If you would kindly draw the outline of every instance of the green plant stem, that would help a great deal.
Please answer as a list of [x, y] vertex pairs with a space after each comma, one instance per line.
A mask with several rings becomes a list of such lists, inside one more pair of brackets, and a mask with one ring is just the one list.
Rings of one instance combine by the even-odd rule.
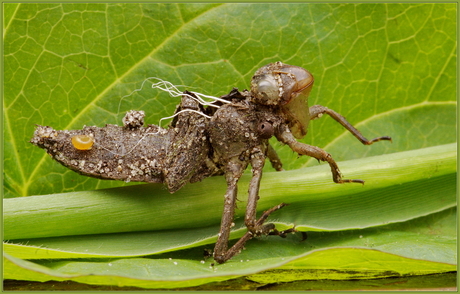
[[[332, 183], [328, 165], [323, 165], [291, 171], [266, 173], [261, 185], [259, 210], [264, 210], [281, 202], [291, 203], [277, 216], [282, 223], [294, 222], [300, 228], [312, 230], [335, 230], [374, 226], [411, 219], [456, 205], [456, 144], [438, 146], [338, 163], [340, 167], [348, 175], [366, 180], [365, 185], [350, 184], [340, 185]], [[214, 177], [195, 184], [190, 184], [175, 194], [169, 194], [162, 185], [141, 185], [118, 188], [8, 199], [4, 199], [4, 240], [59, 236], [138, 231], [180, 229], [209, 226], [219, 224], [222, 208], [225, 183], [222, 177]], [[244, 199], [250, 175], [245, 175], [240, 182], [240, 201]], [[244, 214], [244, 203], [239, 203], [238, 216]]]

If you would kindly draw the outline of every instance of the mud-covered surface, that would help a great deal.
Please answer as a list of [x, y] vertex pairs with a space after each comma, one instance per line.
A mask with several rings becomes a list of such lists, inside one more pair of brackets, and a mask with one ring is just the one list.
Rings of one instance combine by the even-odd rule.
[[[51, 157], [63, 165], [83, 175], [104, 179], [130, 181], [158, 183], [165, 183], [171, 192], [175, 192], [188, 182], [198, 181], [205, 177], [209, 176], [217, 171], [213, 163], [209, 161], [210, 146], [206, 133], [208, 119], [196, 113], [188, 112], [179, 115], [170, 128], [166, 129], [153, 125], [143, 126], [144, 111], [129, 111], [123, 119], [124, 126], [107, 124], [105, 127], [87, 126], [80, 130], [56, 130], [48, 126], [37, 126], [31, 143], [46, 150]], [[86, 136], [92, 140], [92, 147], [87, 149], [75, 144], [71, 139], [81, 135]], [[199, 110], [198, 103], [185, 96], [178, 111], [185, 109], [192, 109]]]

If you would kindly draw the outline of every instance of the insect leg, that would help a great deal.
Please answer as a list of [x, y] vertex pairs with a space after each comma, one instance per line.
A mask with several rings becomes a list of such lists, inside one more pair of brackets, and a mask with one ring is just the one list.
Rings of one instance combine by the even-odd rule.
[[277, 171], [282, 171], [283, 169], [281, 160], [275, 150], [271, 145], [272, 144], [268, 144], [267, 155], [270, 161], [273, 168]]
[[263, 226], [260, 224], [256, 224], [256, 216], [257, 202], [259, 199], [259, 193], [260, 183], [262, 175], [262, 171], [265, 161], [265, 157], [260, 150], [255, 152], [251, 156], [252, 177], [251, 179], [248, 192], [248, 200], [246, 210], [245, 219], [245, 223], [249, 231], [256, 235], [266, 234], [275, 227]]
[[239, 165], [230, 165], [230, 169], [234, 169], [235, 173], [229, 171], [226, 173], [228, 186], [225, 199], [224, 209], [219, 236], [214, 251], [214, 259], [219, 263], [223, 263], [237, 254], [242, 250], [246, 242], [256, 235], [266, 235], [275, 230], [274, 224], [263, 224], [271, 213], [287, 205], [282, 203], [264, 212], [260, 218], [256, 220], [256, 212], [260, 182], [262, 174], [262, 169], [264, 165], [265, 157], [261, 151], [254, 153], [251, 158], [251, 163], [253, 174], [249, 187], [249, 195], [245, 218], [245, 223], [249, 231], [235, 243], [231, 248], [227, 250], [230, 231], [232, 225], [234, 213], [237, 190], [237, 182], [244, 169]]
[[336, 112], [326, 107], [319, 105], [314, 105], [309, 108], [310, 114], [310, 119], [312, 120], [321, 117], [325, 113], [332, 117], [332, 118], [338, 122], [343, 126], [357, 138], [362, 144], [366, 145], [370, 145], [376, 142], [383, 140], [387, 140], [392, 141], [391, 137], [385, 136], [375, 138], [371, 140], [366, 139], [361, 133], [346, 120], [343, 116]]
[[225, 171], [226, 172], [227, 190], [225, 196], [224, 208], [221, 222], [221, 226], [217, 241], [214, 250], [214, 258], [218, 263], [222, 263], [229, 259], [236, 254], [237, 254], [239, 249], [234, 249], [235, 245], [228, 251], [228, 243], [230, 232], [232, 225], [234, 216], [236, 197], [237, 199], [237, 183], [245, 168], [242, 164], [238, 162], [230, 161], [227, 165]]
[[286, 125], [280, 125], [280, 132], [276, 134], [277, 139], [283, 143], [288, 145], [293, 151], [301, 155], [305, 155], [316, 158], [317, 160], [329, 162], [328, 163], [330, 166], [333, 177], [333, 181], [337, 183], [353, 182], [365, 184], [363, 180], [353, 179], [342, 179], [341, 173], [339, 169], [337, 164], [330, 154], [318, 147], [298, 142], [290, 131]]
[[252, 154], [251, 159], [252, 173], [253, 175], [250, 183], [248, 200], [245, 217], [245, 223], [248, 229], [248, 233], [254, 236], [267, 235], [278, 235], [285, 237], [288, 232], [296, 232], [296, 229], [290, 229], [286, 231], [279, 232], [272, 223], [264, 224], [265, 221], [271, 213], [287, 205], [288, 204], [282, 203], [264, 212], [260, 218], [256, 221], [257, 202], [259, 199], [259, 190], [261, 177], [265, 159], [261, 151]]
[[[246, 242], [254, 237], [254, 232], [248, 231], [227, 251], [222, 253], [219, 258], [213, 257], [219, 263], [223, 263], [231, 258], [238, 253], [243, 249]], [[264, 212], [262, 216], [256, 221], [256, 226], [262, 226], [264, 222], [272, 212], [277, 211], [288, 204], [282, 203]], [[281, 232], [279, 232], [275, 229], [273, 224], [268, 224], [266, 225], [270, 235], [278, 235], [282, 236], [286, 234], [296, 230], [288, 230]], [[301, 233], [306, 236], [306, 233]], [[269, 231], [273, 229], [273, 231]]]

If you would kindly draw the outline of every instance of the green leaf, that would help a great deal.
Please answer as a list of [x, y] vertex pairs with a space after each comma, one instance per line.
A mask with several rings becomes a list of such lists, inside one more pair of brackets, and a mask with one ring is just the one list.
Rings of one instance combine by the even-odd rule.
[[[318, 274], [325, 279], [376, 278], [395, 276], [428, 274], [455, 270], [456, 254], [456, 144], [446, 145], [368, 158], [366, 162], [362, 159], [342, 163], [369, 177], [372, 185], [359, 186], [362, 196], [358, 196], [353, 185], [328, 185], [328, 166], [304, 168], [300, 176], [293, 176], [293, 172], [276, 173], [278, 177], [269, 177], [264, 198], [259, 202], [262, 208], [291, 198], [293, 211], [282, 210], [272, 216], [278, 228], [296, 225], [298, 229], [317, 230], [309, 233], [309, 240], [301, 242], [299, 236], [290, 236], [286, 239], [267, 237], [251, 240], [242, 253], [223, 265], [210, 266], [210, 261], [202, 262], [201, 251], [214, 245], [219, 225], [219, 214], [208, 203], [219, 197], [211, 189], [220, 178], [210, 178], [199, 184], [208, 187], [209, 195], [199, 194], [188, 186], [176, 198], [161, 197], [160, 185], [143, 185], [88, 192], [48, 195], [4, 200], [5, 213], [4, 220], [6, 238], [30, 237], [10, 241], [4, 244], [4, 250], [14, 256], [37, 261], [31, 265], [11, 258], [7, 270], [14, 269], [7, 277], [12, 279], [28, 277], [33, 280], [65, 279], [94, 284], [111, 284], [115, 278], [118, 285], [154, 288], [189, 287], [255, 273], [272, 268], [280, 268], [248, 278], [261, 282], [271, 278], [280, 281], [302, 280]], [[240, 237], [246, 231], [240, 220], [236, 225], [243, 228], [233, 231], [232, 239]], [[273, 189], [281, 185], [292, 187], [297, 182], [301, 183], [292, 195], [292, 189]], [[355, 223], [350, 222], [349, 207], [353, 207], [352, 214], [360, 216]], [[179, 218], [193, 219], [197, 222], [175, 222]], [[315, 197], [310, 187], [318, 187], [320, 194]], [[30, 277], [38, 264], [45, 267]], [[135, 258], [155, 254], [150, 260]], [[154, 193], [156, 197], [146, 194], [145, 188]], [[438, 197], [430, 197], [434, 191], [439, 192]], [[391, 181], [378, 180], [393, 176]], [[250, 178], [246, 177], [242, 182], [246, 185]], [[363, 229], [355, 229], [357, 224]]]
[[[389, 117], [365, 136], [390, 135], [394, 137], [394, 147], [382, 142], [366, 149], [390, 152], [426, 147], [431, 135], [443, 138], [442, 144], [455, 142], [455, 136], [445, 136], [436, 127], [453, 130], [456, 100], [456, 44], [455, 25], [456, 6], [452, 4], [364, 4], [359, 5], [315, 4], [24, 4], [5, 4], [5, 35], [4, 147], [5, 189], [7, 197], [89, 190], [124, 185], [123, 182], [103, 181], [80, 176], [51, 161], [45, 153], [27, 142], [32, 136], [35, 124], [50, 125], [57, 129], [80, 128], [84, 125], [120, 124], [125, 110], [142, 108], [147, 114], [146, 122], [155, 124], [163, 117], [171, 114], [179, 100], [148, 86], [128, 97], [121, 98], [139, 87], [146, 78], [155, 76], [196, 91], [216, 96], [226, 94], [233, 87], [248, 88], [250, 79], [256, 69], [269, 62], [278, 60], [308, 68], [314, 75], [316, 80], [309, 104], [322, 104], [339, 112], [356, 125], [363, 127], [375, 116]], [[329, 118], [312, 122], [305, 142], [322, 147], [327, 146], [345, 131]], [[290, 150], [280, 148], [286, 169], [299, 168], [308, 158], [296, 159]], [[358, 141], [349, 146], [348, 158], [363, 157]], [[439, 116], [436, 107], [437, 103], [452, 105], [448, 116]], [[414, 118], [422, 118], [429, 130], [413, 128]], [[413, 107], [423, 106], [419, 117], [407, 117]], [[397, 120], [391, 115], [400, 112]], [[415, 134], [418, 140], [410, 139]]]
[[[340, 165], [351, 173], [367, 180], [365, 185], [356, 184], [338, 185], [331, 181], [329, 167], [325, 165], [292, 171], [266, 173], [261, 186], [258, 210], [265, 210], [284, 202], [291, 204], [275, 214], [288, 226], [294, 224], [298, 229], [326, 231], [362, 228], [403, 221], [436, 212], [456, 205], [455, 191], [456, 167], [456, 144], [445, 145], [344, 162]], [[14, 239], [138, 231], [182, 229], [210, 226], [208, 225], [219, 224], [222, 204], [221, 197], [225, 191], [222, 177], [213, 177], [196, 184], [187, 186], [172, 197], [162, 186], [157, 184], [139, 185], [129, 187], [9, 199], [4, 199], [4, 239]], [[247, 175], [240, 180], [241, 188], [248, 186], [251, 176]], [[244, 192], [240, 192], [238, 199], [245, 201], [247, 197]], [[238, 209], [237, 214], [238, 218], [244, 216], [244, 209]], [[432, 197], [433, 193], [439, 193], [438, 197]], [[183, 218], [195, 221], [184, 222]], [[362, 217], [353, 218], [354, 214]]]
[[[261, 283], [269, 279], [273, 282], [282, 282], [307, 279], [345, 279], [395, 277], [409, 275], [421, 275], [434, 273], [456, 271], [456, 265], [438, 262], [417, 259], [409, 255], [425, 254], [449, 256], [450, 261], [456, 261], [456, 208], [405, 223], [392, 225], [387, 227], [344, 232], [314, 233], [310, 236], [312, 241], [300, 242], [298, 237], [290, 236], [286, 239], [261, 238], [252, 240], [238, 257], [222, 265], [210, 265], [211, 261], [201, 261], [197, 249], [167, 253], [154, 257], [144, 258], [60, 260], [41, 260], [31, 263], [5, 254], [6, 278], [13, 279], [26, 277], [31, 280], [44, 281], [51, 279], [56, 280], [71, 280], [93, 284], [112, 284], [115, 279], [118, 286], [132, 286], [150, 288], [170, 288], [187, 287], [234, 278], [241, 275], [249, 275], [248, 279]], [[444, 238], [445, 247], [441, 251], [419, 245], [429, 240], [433, 241], [438, 237], [433, 235], [433, 230], [444, 230], [444, 235], [450, 235], [450, 239]], [[402, 240], [407, 240], [399, 248], [404, 248], [406, 254], [390, 254], [388, 248]], [[331, 246], [320, 249], [316, 246], [327, 245]], [[270, 270], [260, 273], [264, 268]]]
[[[375, 278], [429, 274], [437, 272], [447, 272], [456, 270], [456, 266], [448, 263], [428, 261], [442, 256], [449, 257], [444, 261], [456, 261], [456, 208], [405, 223], [392, 225], [385, 228], [377, 228], [344, 232], [314, 233], [310, 235], [312, 241], [300, 242], [298, 236], [290, 236], [286, 239], [276, 238], [265, 238], [255, 239], [248, 243], [246, 249], [237, 257], [225, 264], [212, 266], [210, 260], [202, 262], [197, 248], [185, 251], [171, 252], [148, 258], [101, 259], [59, 260], [39, 260], [33, 263], [7, 256], [7, 279], [33, 275], [31, 279], [40, 281], [69, 279], [92, 284], [112, 284], [112, 280], [116, 279], [119, 286], [132, 286], [154, 288], [169, 288], [186, 287], [233, 278], [242, 275], [250, 275], [249, 279], [260, 282], [268, 278], [286, 281], [309, 279], [316, 274], [316, 279], [338, 279]], [[438, 239], [432, 232], [441, 230], [449, 238], [444, 237], [444, 248], [425, 248], [421, 244]], [[391, 251], [390, 246], [399, 251], [397, 256]], [[263, 269], [275, 269], [263, 273], [255, 274]], [[406, 240], [399, 246], [394, 246], [402, 240]], [[416, 258], [425, 255], [424, 261]], [[35, 270], [42, 265], [42, 270]]]
[[[31, 208], [20, 212], [20, 219], [6, 213], [5, 237], [19, 239], [31, 245], [5, 244], [5, 249], [13, 255], [5, 260], [5, 272], [12, 278], [36, 280], [73, 280], [97, 284], [135, 285], [141, 287], [177, 287], [225, 279], [287, 264], [287, 260], [296, 260], [318, 248], [334, 257], [337, 246], [369, 247], [374, 243], [382, 251], [379, 275], [386, 270], [408, 275], [412, 266], [420, 275], [422, 267], [441, 272], [456, 267], [451, 265], [443, 268], [441, 262], [455, 263], [455, 210], [446, 208], [455, 206], [456, 174], [456, 109], [456, 17], [456, 4], [187, 4], [5, 4], [4, 8], [4, 86], [3, 113], [4, 139], [4, 190], [6, 198], [82, 191], [81, 199], [60, 195], [11, 199]], [[189, 185], [174, 195], [169, 195], [158, 186], [127, 187], [117, 191], [147, 191], [128, 200], [122, 192], [86, 191], [128, 185], [123, 182], [103, 181], [81, 176], [52, 161], [44, 152], [28, 143], [37, 123], [60, 129], [79, 129], [86, 125], [120, 124], [125, 111], [132, 109], [145, 110], [147, 123], [157, 124], [160, 118], [171, 115], [179, 100], [146, 85], [138, 91], [146, 78], [155, 76], [194, 91], [216, 96], [226, 94], [232, 87], [247, 88], [254, 71], [265, 64], [278, 60], [306, 68], [312, 72], [316, 79], [309, 105], [321, 104], [341, 113], [368, 138], [389, 135], [394, 140], [364, 147], [334, 121], [328, 117], [310, 122], [309, 132], [303, 142], [324, 148], [335, 158], [346, 177], [367, 180], [364, 187], [331, 183], [327, 167], [305, 157], [299, 158], [286, 146], [274, 143], [288, 173], [264, 173], [259, 208], [265, 209], [282, 201], [293, 203], [272, 217], [281, 226], [296, 224], [302, 230], [315, 230], [301, 250], [293, 252], [279, 249], [300, 246], [295, 236], [287, 240], [251, 241], [240, 258], [258, 261], [241, 268], [234, 261], [197, 275], [195, 265], [209, 267], [209, 261], [204, 265], [193, 259], [201, 253], [183, 253], [183, 249], [191, 250], [214, 243], [226, 184], [222, 178], [208, 179], [202, 183]], [[167, 258], [150, 259], [122, 258], [114, 264], [119, 270], [129, 268], [128, 277], [112, 272], [106, 276], [101, 273], [111, 261], [93, 261], [89, 257], [142, 256], [154, 253], [168, 254], [190, 265], [183, 281], [155, 282], [155, 273], [143, 280], [145, 273], [160, 262], [172, 271], [178, 268]], [[109, 209], [105, 214], [100, 210], [94, 216], [99, 222], [92, 235], [75, 236], [91, 219], [90, 203]], [[64, 225], [58, 237], [49, 238], [51, 232], [56, 233], [56, 227], [32, 225], [48, 221], [44, 213], [48, 206], [49, 217]], [[56, 260], [40, 264], [18, 259], [14, 255], [32, 259], [45, 254]], [[291, 252], [274, 261], [263, 255], [279, 251]], [[398, 263], [407, 265], [406, 269], [390, 266], [394, 260], [388, 253], [398, 254]], [[150, 208], [153, 203], [160, 203], [157, 221]], [[403, 161], [407, 150], [415, 150], [412, 159]], [[275, 188], [269, 184], [278, 179], [286, 183]], [[169, 241], [150, 246], [160, 236]], [[392, 167], [384, 163], [398, 159], [402, 162]], [[406, 258], [423, 259], [417, 266]], [[369, 258], [369, 268], [380, 262]], [[232, 236], [236, 239], [245, 229], [239, 229]], [[445, 219], [444, 227], [438, 226], [439, 218]], [[23, 220], [32, 226], [19, 228]], [[204, 191], [213, 192], [211, 196], [201, 197]], [[446, 162], [435, 154], [450, 157]], [[443, 174], [435, 171], [448, 165]], [[70, 263], [64, 258], [81, 258]], [[369, 157], [386, 153], [389, 157]], [[355, 260], [365, 253], [351, 255]], [[330, 266], [338, 269], [340, 260]], [[238, 198], [245, 199], [244, 188]], [[113, 227], [125, 233], [113, 233]], [[131, 240], [141, 240], [138, 247]], [[424, 165], [423, 171], [412, 169]], [[90, 276], [92, 270], [102, 274]], [[441, 252], [433, 257], [428, 252]], [[161, 221], [165, 214], [169, 222]], [[203, 212], [198, 216], [197, 205]]]

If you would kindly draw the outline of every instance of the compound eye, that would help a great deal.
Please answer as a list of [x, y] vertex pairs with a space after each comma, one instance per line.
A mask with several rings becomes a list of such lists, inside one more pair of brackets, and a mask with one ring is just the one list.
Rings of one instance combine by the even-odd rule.
[[258, 131], [260, 138], [267, 139], [271, 138], [274, 134], [274, 130], [273, 126], [270, 122], [266, 121], [259, 124], [258, 129]]
[[255, 97], [257, 103], [264, 105], [278, 105], [280, 97], [279, 94], [279, 88], [278, 83], [273, 74], [263, 74], [261, 75], [255, 75], [251, 83], [251, 90]]
[[92, 147], [94, 143], [94, 137], [91, 135], [76, 135], [71, 138], [72, 144], [77, 150], [90, 150]]
[[280, 68], [280, 72], [286, 73], [283, 75], [281, 75], [283, 82], [284, 91], [283, 96], [283, 100], [282, 104], [287, 104], [292, 100], [297, 98], [297, 96], [302, 95], [308, 97], [313, 85], [314, 81], [312, 74], [308, 71], [300, 67], [296, 66], [289, 65], [285, 65]]

